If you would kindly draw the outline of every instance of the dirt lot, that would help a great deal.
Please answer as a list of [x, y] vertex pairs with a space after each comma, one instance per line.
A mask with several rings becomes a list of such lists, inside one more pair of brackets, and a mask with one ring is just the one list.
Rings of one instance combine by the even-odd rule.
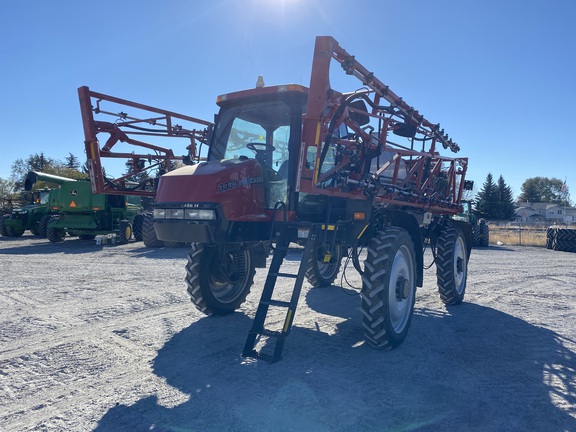
[[[444, 308], [436, 291], [434, 267], [426, 272], [425, 286], [418, 291], [415, 315], [406, 343], [394, 351], [375, 351], [362, 341], [360, 298], [352, 288], [310, 289], [305, 285], [292, 333], [286, 342], [283, 361], [273, 364], [244, 360], [240, 355], [266, 272], [258, 270], [254, 288], [241, 312], [222, 318], [203, 317], [188, 301], [183, 280], [187, 249], [145, 249], [140, 242], [121, 246], [98, 246], [93, 242], [69, 239], [60, 245], [26, 236], [19, 239], [0, 238], [1, 319], [0, 336], [0, 431], [44, 430], [49, 431], [433, 431], [576, 431], [576, 255], [530, 247], [495, 247], [474, 250], [469, 265], [469, 281], [464, 305]], [[361, 285], [353, 268], [346, 272], [350, 284]], [[289, 266], [299, 265], [297, 250], [289, 252]]]

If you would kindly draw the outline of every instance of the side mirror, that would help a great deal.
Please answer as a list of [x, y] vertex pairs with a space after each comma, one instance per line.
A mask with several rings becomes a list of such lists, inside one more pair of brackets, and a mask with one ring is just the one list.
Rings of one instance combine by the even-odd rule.
[[367, 113], [368, 111], [366, 105], [364, 101], [360, 99], [352, 102], [347, 107], [363, 112], [350, 111], [349, 116], [350, 119], [355, 122], [360, 126], [363, 126], [369, 124], [371, 118], [367, 114], [363, 114], [362, 112]]
[[399, 136], [411, 138], [415, 136], [417, 128], [413, 125], [405, 123], [398, 123], [392, 131], [394, 134]]

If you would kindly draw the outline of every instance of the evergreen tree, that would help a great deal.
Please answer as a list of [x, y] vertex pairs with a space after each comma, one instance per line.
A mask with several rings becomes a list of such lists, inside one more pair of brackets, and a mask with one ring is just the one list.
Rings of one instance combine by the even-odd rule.
[[68, 154], [70, 155], [65, 158], [65, 166], [72, 169], [79, 170], [80, 168], [80, 161], [74, 154], [70, 153]]
[[509, 220], [514, 218], [514, 200], [512, 191], [510, 187], [506, 184], [504, 179], [502, 175], [500, 175], [497, 185], [497, 211], [495, 215], [497, 219]]
[[496, 204], [498, 201], [498, 192], [497, 187], [493, 181], [493, 177], [491, 173], [489, 173], [486, 178], [481, 190], [478, 192], [476, 200], [476, 208], [479, 213], [481, 217], [489, 219], [496, 217], [497, 208]]
[[142, 183], [151, 178], [146, 170], [141, 171], [145, 166], [145, 161], [140, 159], [136, 161], [134, 160], [130, 160], [126, 161], [125, 165], [126, 167], [126, 171], [123, 175], [129, 175], [126, 180], [137, 183]]

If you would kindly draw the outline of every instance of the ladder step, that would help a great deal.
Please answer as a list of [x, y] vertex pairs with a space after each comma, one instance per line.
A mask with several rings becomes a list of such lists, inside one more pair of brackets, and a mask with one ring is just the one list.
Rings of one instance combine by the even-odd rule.
[[270, 363], [274, 363], [280, 359], [275, 359], [273, 355], [268, 354], [259, 352], [253, 349], [250, 353], [244, 354], [243, 353], [243, 357], [248, 357], [256, 359], [265, 361]]
[[269, 273], [270, 276], [280, 277], [291, 278], [297, 278], [297, 276], [296, 274], [282, 273], [278, 272], [276, 273]]
[[261, 302], [259, 303], [272, 306], [286, 307], [290, 307], [291, 305], [291, 303], [287, 301], [274, 300], [272, 299], [270, 300], [261, 300]]
[[284, 335], [281, 331], [276, 331], [265, 329], [264, 329], [259, 333], [262, 335], [269, 337], [273, 337], [278, 338]]

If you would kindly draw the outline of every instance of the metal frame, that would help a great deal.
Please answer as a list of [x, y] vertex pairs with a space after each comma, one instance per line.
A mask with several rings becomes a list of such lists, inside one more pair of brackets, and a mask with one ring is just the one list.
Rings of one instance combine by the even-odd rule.
[[[405, 102], [341, 47], [334, 38], [326, 36], [316, 38], [307, 110], [305, 116], [297, 186], [297, 190], [309, 193], [360, 199], [373, 199], [376, 204], [425, 208], [432, 213], [455, 214], [461, 211], [460, 201], [463, 191], [468, 158], [452, 158], [441, 156], [436, 149], [441, 146], [454, 152], [459, 151], [459, 146], [441, 129], [439, 124], [434, 124]], [[338, 62], [347, 75], [353, 76], [360, 80], [363, 88], [357, 92], [345, 94], [337, 92], [330, 87], [330, 64], [332, 60]], [[364, 163], [369, 157], [369, 152], [388, 150], [396, 153], [392, 161], [370, 175], [362, 171], [356, 162]], [[322, 174], [323, 150], [328, 141], [337, 149], [339, 157], [336, 165]], [[390, 132], [402, 134], [402, 129], [407, 127], [414, 132], [410, 147], [400, 145], [390, 140]], [[376, 136], [351, 118], [350, 113], [357, 113], [372, 119], [378, 126]], [[338, 139], [331, 136], [335, 125], [344, 124], [355, 133], [356, 140]], [[350, 100], [362, 99], [369, 107], [368, 112], [361, 112], [356, 108], [347, 105]], [[306, 166], [305, 159], [311, 146], [316, 148], [316, 161], [314, 168]], [[391, 167], [394, 173], [391, 179], [384, 181], [379, 177], [385, 169]], [[408, 174], [403, 178], [398, 175], [401, 162], [407, 165]]]
[[[171, 170], [173, 161], [199, 162], [202, 158], [200, 148], [203, 144], [207, 145], [208, 135], [213, 123], [207, 121], [92, 91], [85, 85], [78, 89], [79, 100], [84, 129], [87, 164], [93, 193], [151, 196], [155, 196], [155, 183], [153, 177], [141, 183], [130, 182], [130, 177], [157, 169], [160, 174]], [[133, 171], [129, 174], [115, 178], [105, 176], [102, 158], [114, 158], [125, 159], [131, 162]], [[163, 138], [178, 138], [187, 140], [188, 156], [175, 156], [173, 150], [157, 144]], [[114, 147], [120, 142], [136, 147], [134, 152], [115, 152]], [[130, 107], [144, 114], [137, 117], [128, 115], [124, 110], [128, 111]], [[176, 122], [198, 125], [198, 128], [184, 128]], [[108, 135], [104, 145], [100, 145], [98, 134]], [[104, 121], [100, 118], [113, 119], [113, 121]], [[122, 111], [112, 111], [119, 107]]]

